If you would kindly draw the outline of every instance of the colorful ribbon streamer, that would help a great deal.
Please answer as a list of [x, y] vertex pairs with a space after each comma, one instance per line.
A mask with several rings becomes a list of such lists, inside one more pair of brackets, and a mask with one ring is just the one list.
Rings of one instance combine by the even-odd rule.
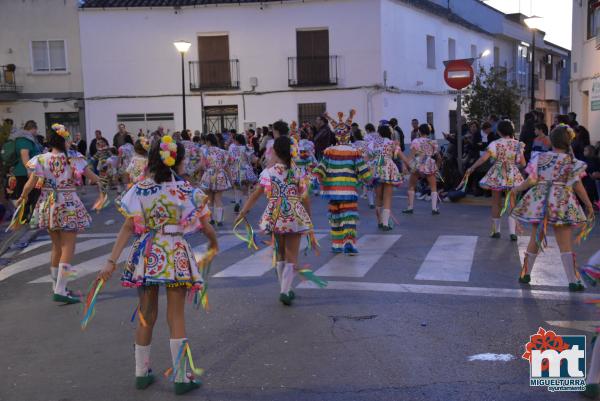
[[314, 251], [317, 256], [320, 256], [320, 245], [315, 235], [313, 230], [311, 230], [307, 235], [307, 245], [304, 251], [305, 256], [307, 255], [310, 250]]
[[26, 201], [22, 201], [18, 206], [15, 211], [9, 224], [5, 231], [6, 232], [15, 230], [20, 226], [26, 223], [26, 220], [23, 218], [25, 209]]
[[468, 184], [469, 174], [465, 174], [465, 176], [464, 176], [459, 184], [456, 189], [458, 191], [466, 192], [467, 186]]
[[84, 316], [81, 323], [82, 330], [85, 330], [87, 326], [93, 317], [95, 313], [95, 306], [97, 297], [105, 282], [104, 279], [98, 278], [91, 284], [86, 299], [83, 312]]
[[183, 358], [188, 358], [188, 362], [191, 370], [193, 374], [197, 377], [201, 376], [204, 372], [204, 369], [200, 368], [196, 368], [192, 357], [191, 350], [187, 341], [182, 343], [182, 344], [178, 352], [177, 358], [174, 366], [167, 369], [164, 374], [165, 377], [169, 378], [169, 380], [174, 381], [177, 375]]
[[299, 270], [298, 269], [298, 274], [304, 279], [312, 282], [316, 285], [321, 288], [325, 288], [328, 284], [328, 282], [314, 274], [314, 272], [306, 267], [303, 268]]
[[203, 284], [201, 290], [193, 289], [193, 303], [196, 309], [199, 309], [200, 304], [205, 311], [208, 311], [210, 308], [209, 304], [208, 291], [208, 282], [210, 275], [211, 262], [217, 254], [216, 250], [210, 248], [202, 257], [201, 259], [197, 261], [199, 267], [202, 272], [203, 280]]
[[587, 240], [589, 236], [595, 225], [595, 214], [592, 214], [583, 225], [576, 238], [576, 243], [579, 244], [584, 240]]
[[[257, 250], [259, 249], [257, 245], [257, 237], [251, 225], [245, 217], [243, 219], [239, 219], [236, 223], [233, 228], [233, 234], [239, 239], [247, 244], [248, 249], [252, 249]], [[238, 227], [243, 221], [245, 224], [246, 235], [244, 236], [240, 234], [237, 230]]]

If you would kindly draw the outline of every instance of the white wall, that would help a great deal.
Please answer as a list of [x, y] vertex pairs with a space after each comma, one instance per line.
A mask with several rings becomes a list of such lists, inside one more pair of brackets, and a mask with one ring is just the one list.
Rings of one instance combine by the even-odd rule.
[[[571, 74], [571, 109], [578, 114], [578, 120], [580, 124], [585, 126], [589, 130], [592, 142], [600, 141], [600, 110], [592, 111], [589, 100], [583, 93], [586, 92], [591, 95], [592, 76], [600, 76], [600, 50], [596, 50], [595, 45], [595, 38], [587, 40], [587, 3], [583, 2], [582, 8], [577, 1], [573, 1], [573, 24], [572, 49]], [[575, 63], [577, 64], [577, 72], [574, 67]]]
[[[180, 99], [181, 78], [179, 55], [171, 43], [178, 38], [193, 43], [186, 60], [197, 60], [197, 35], [204, 33], [227, 33], [229, 37], [230, 57], [240, 59], [241, 90], [250, 90], [249, 77], [258, 77], [258, 92], [285, 90], [286, 94], [256, 96], [246, 95], [246, 120], [243, 119], [241, 96], [206, 96], [204, 105], [238, 105], [240, 128], [245, 120], [264, 124], [272, 122], [278, 118], [297, 119], [297, 103], [326, 101], [333, 112], [356, 107], [360, 118], [366, 114], [366, 90], [311, 92], [295, 91], [288, 87], [287, 58], [296, 55], [296, 28], [328, 27], [330, 54], [341, 56], [338, 87], [368, 86], [380, 81], [378, 58], [379, 51], [378, 8], [372, 0], [334, 0], [325, 2], [317, 1], [265, 4], [261, 11], [258, 4], [213, 7], [185, 8], [175, 14], [173, 9], [85, 10], [80, 12], [81, 36], [86, 97], [130, 95], [144, 96], [168, 95], [172, 97], [113, 100], [90, 100], [86, 102], [88, 128], [92, 130], [98, 128], [108, 133], [115, 131], [117, 113], [153, 112], [175, 112], [175, 127], [182, 127]], [[201, 129], [200, 98], [192, 96], [188, 102], [188, 128]], [[186, 64], [186, 84], [188, 71]]]
[[[443, 61], [448, 59], [448, 38], [453, 38], [456, 43], [455, 58], [471, 58], [471, 44], [476, 45], [478, 54], [489, 48], [491, 55], [479, 61], [487, 67], [493, 64], [493, 42], [492, 37], [460, 26], [416, 8], [411, 7], [398, 0], [382, 0], [381, 16], [382, 20], [382, 68], [388, 71], [388, 85], [396, 87], [402, 92], [410, 92], [410, 94], [399, 95], [387, 93], [381, 97], [382, 109], [386, 118], [397, 117], [403, 129], [407, 129], [412, 118], [417, 118], [421, 121], [426, 121], [426, 112], [434, 112], [434, 125], [437, 137], [442, 137], [442, 131], [449, 131], [448, 111], [456, 109], [455, 96], [446, 93], [451, 89], [446, 84], [443, 77], [444, 66]], [[427, 69], [426, 35], [435, 36], [436, 69]]]

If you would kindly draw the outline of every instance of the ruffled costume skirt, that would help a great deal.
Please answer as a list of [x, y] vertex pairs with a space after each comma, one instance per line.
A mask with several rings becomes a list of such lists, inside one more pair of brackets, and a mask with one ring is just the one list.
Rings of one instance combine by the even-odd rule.
[[484, 178], [480, 180], [479, 185], [484, 189], [500, 191], [509, 190], [516, 186], [522, 184], [524, 180], [517, 166], [513, 163], [496, 162], [488, 171]]
[[30, 226], [33, 228], [43, 229], [51, 231], [59, 230], [66, 231], [80, 231], [85, 229], [90, 226], [92, 220], [80, 199], [74, 189], [62, 189], [54, 190], [42, 188], [41, 194], [34, 208], [30, 222]]
[[229, 178], [227, 173], [223, 170], [219, 170], [212, 168], [204, 172], [200, 182], [200, 187], [202, 190], [214, 192], [224, 191], [230, 189], [232, 185]]
[[418, 173], [425, 176], [436, 174], [438, 170], [436, 162], [432, 157], [426, 156], [418, 157], [413, 158], [410, 162], [410, 171], [413, 173]]
[[389, 184], [397, 186], [402, 184], [405, 178], [400, 173], [397, 166], [392, 159], [384, 158], [383, 160], [374, 162], [371, 167], [373, 174], [373, 181], [375, 185], [380, 184]]
[[312, 222], [304, 206], [299, 198], [269, 198], [267, 206], [261, 218], [259, 225], [261, 230], [268, 233], [281, 234], [300, 233], [308, 231], [312, 229]]

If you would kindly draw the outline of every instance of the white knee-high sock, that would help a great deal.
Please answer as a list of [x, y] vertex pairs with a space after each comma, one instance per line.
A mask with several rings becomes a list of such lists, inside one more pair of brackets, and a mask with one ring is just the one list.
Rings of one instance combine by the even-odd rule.
[[492, 218], [492, 221], [493, 233], [500, 233], [501, 231], [501, 219], [499, 218]]
[[151, 345], [143, 346], [135, 344], [135, 373], [136, 377], [141, 377], [146, 376], [150, 368], [150, 359]]
[[370, 205], [374, 205], [374, 192], [371, 190], [367, 189], [367, 196], [369, 204]]
[[437, 210], [438, 197], [438, 193], [436, 192], [432, 192], [431, 195], [432, 210]]
[[569, 283], [574, 283], [578, 281], [575, 270], [575, 262], [574, 258], [575, 256], [573, 252], [566, 252], [561, 254], [561, 258], [564, 269], [568, 279]]
[[57, 277], [57, 279], [54, 291], [56, 294], [63, 295], [67, 295], [66, 287], [70, 277], [74, 274], [74, 272], [71, 265], [66, 263], [59, 263], [59, 267]]
[[516, 227], [517, 223], [515, 218], [509, 216], [508, 218], [509, 234], [511, 235], [515, 235], [516, 233]]
[[376, 208], [376, 213], [378, 221], [378, 224], [381, 224], [382, 222], [382, 208], [378, 206]]
[[215, 207], [215, 221], [218, 222], [222, 222], [223, 220], [223, 208], [221, 207]]
[[382, 216], [382, 224], [385, 226], [389, 226], [390, 213], [390, 209], [383, 209], [381, 214]]
[[184, 343], [187, 343], [187, 338], [181, 338], [179, 339], [170, 339], [170, 348], [172, 357], [172, 361], [173, 369], [176, 370], [175, 375], [175, 382], [189, 382], [189, 379], [187, 375], [187, 363], [186, 354], [183, 350], [180, 357], [178, 361], [179, 354], [182, 347]]
[[234, 188], [233, 190], [234, 196], [234, 201], [236, 204], [239, 203], [239, 192], [238, 190]]
[[284, 294], [288, 294], [291, 289], [295, 273], [294, 264], [290, 263], [285, 263], [285, 265], [282, 274], [281, 284], [281, 288], [280, 293]]
[[413, 209], [415, 196], [415, 191], [410, 190], [407, 192], [408, 198], [408, 209]]
[[522, 277], [527, 274], [531, 274], [530, 273], [537, 257], [537, 254], [528, 252], [526, 252], [525, 255], [523, 264], [521, 272], [521, 277]]
[[281, 286], [283, 271], [285, 267], [285, 261], [277, 261], [276, 264], [276, 269], [278, 280]]
[[52, 281], [52, 285], [53, 291], [55, 290], [58, 274], [59, 267], [52, 266], [51, 265], [50, 270]]
[[587, 380], [588, 384], [600, 384], [600, 337], [597, 337], [596, 341], [593, 348], [591, 362], [589, 370], [587, 374]]

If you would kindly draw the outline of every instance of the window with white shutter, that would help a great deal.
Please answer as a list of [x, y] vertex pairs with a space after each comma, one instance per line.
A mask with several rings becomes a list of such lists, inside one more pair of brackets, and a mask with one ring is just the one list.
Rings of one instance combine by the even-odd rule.
[[65, 41], [63, 40], [45, 40], [43, 41], [31, 41], [32, 72], [67, 72], [67, 67]]

